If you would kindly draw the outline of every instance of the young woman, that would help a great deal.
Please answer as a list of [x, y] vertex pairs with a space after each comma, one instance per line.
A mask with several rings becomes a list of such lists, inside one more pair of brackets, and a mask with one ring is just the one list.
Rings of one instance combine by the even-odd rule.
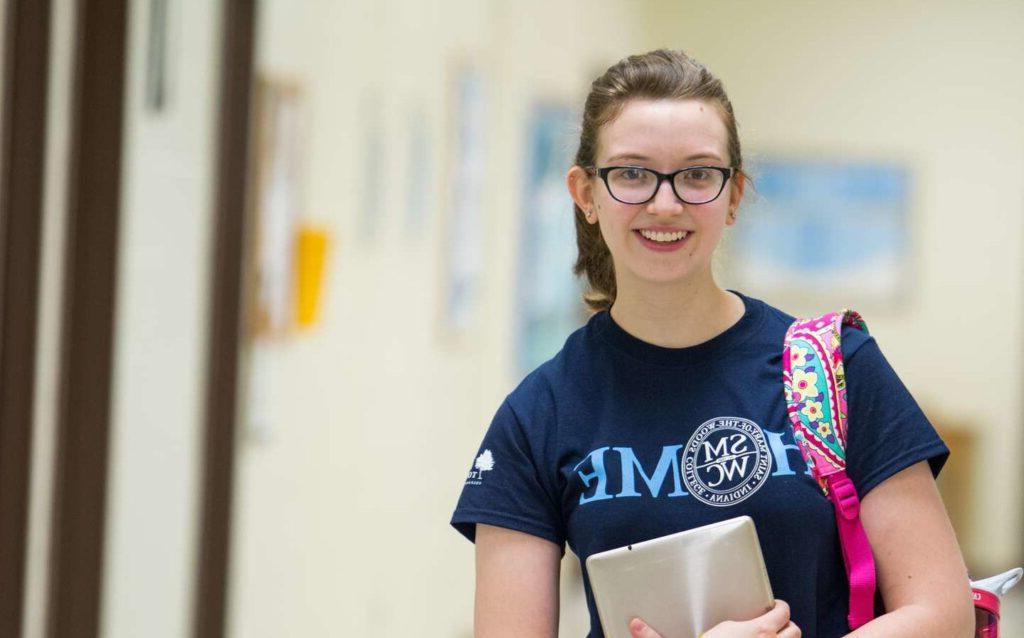
[[[527, 376], [500, 406], [480, 448], [451, 523], [476, 545], [476, 636], [548, 637], [557, 635], [559, 563], [567, 541], [581, 560], [593, 637], [603, 636], [583, 561], [594, 553], [741, 515], [755, 519], [777, 605], [760, 619], [708, 627], [704, 638], [873, 636], [972, 637], [973, 613], [966, 568], [933, 479], [950, 453], [871, 339], [856, 329], [843, 332], [849, 407], [848, 472], [862, 499], [861, 519], [875, 555], [878, 582], [887, 612], [850, 634], [847, 624], [848, 587], [832, 506], [809, 473], [791, 436], [782, 383], [782, 337], [794, 318], [756, 299], [719, 287], [712, 274], [712, 256], [728, 226], [735, 225], [747, 180], [732, 106], [719, 80], [682, 52], [661, 50], [621, 60], [594, 82], [585, 105], [579, 149], [566, 181], [573, 199], [579, 255], [575, 271], [587, 278], [592, 319], [569, 337], [560, 353]], [[659, 635], [637, 618], [629, 627], [634, 636], [652, 638]], [[724, 440], [743, 449], [745, 461], [721, 456]]]

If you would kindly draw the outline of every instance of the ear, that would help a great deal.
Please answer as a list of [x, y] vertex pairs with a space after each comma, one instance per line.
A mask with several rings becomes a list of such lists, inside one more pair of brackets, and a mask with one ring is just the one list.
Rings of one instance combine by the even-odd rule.
[[[589, 211], [593, 211], [595, 206], [593, 189], [594, 183], [593, 176], [583, 168], [575, 164], [568, 172], [566, 176], [566, 184], [570, 195], [575, 203], [585, 214]], [[591, 215], [586, 218], [589, 224], [597, 223], [597, 215]]]
[[726, 221], [726, 225], [733, 225], [736, 220], [736, 212], [742, 200], [744, 194], [746, 182], [745, 174], [737, 170], [734, 174], [731, 181], [730, 190], [729, 212]]

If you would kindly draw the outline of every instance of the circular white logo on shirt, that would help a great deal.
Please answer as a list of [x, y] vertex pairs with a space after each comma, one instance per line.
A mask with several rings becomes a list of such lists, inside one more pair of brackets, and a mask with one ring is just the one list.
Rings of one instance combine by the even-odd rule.
[[683, 457], [684, 463], [683, 478], [689, 493], [706, 504], [718, 507], [727, 507], [743, 501], [762, 487], [769, 477], [771, 466], [771, 455], [762, 429], [752, 421], [736, 417], [720, 417], [710, 420], [698, 427], [685, 446]]

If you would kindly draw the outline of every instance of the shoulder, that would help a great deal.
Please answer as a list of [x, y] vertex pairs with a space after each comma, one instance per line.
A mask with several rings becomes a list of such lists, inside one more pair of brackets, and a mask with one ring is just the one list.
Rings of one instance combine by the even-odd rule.
[[842, 329], [841, 338], [841, 345], [844, 361], [848, 362], [852, 360], [856, 353], [861, 358], [865, 358], [869, 355], [860, 355], [859, 353], [880, 352], [874, 339], [866, 330], [862, 330], [845, 324]]
[[771, 352], [773, 357], [781, 357], [785, 333], [796, 317], [760, 299], [739, 293], [747, 307], [747, 313], [754, 318], [751, 324], [752, 337], [749, 342], [756, 350]]
[[521, 422], [534, 421], [541, 417], [554, 411], [558, 400], [574, 385], [580, 383], [581, 376], [586, 373], [592, 353], [595, 327], [593, 319], [569, 335], [561, 349], [553, 356], [528, 373], [506, 397], [506, 402]]
[[[797, 317], [787, 312], [758, 299], [748, 298], [749, 302], [762, 305], [765, 319], [762, 326], [762, 332], [770, 338], [777, 337], [780, 341]], [[848, 325], [843, 324], [841, 335], [841, 346], [845, 360], [850, 358], [863, 347], [866, 343], [874, 341], [867, 331]], [[805, 318], [823, 316], [840, 310], [823, 308], [816, 312], [808, 314]]]

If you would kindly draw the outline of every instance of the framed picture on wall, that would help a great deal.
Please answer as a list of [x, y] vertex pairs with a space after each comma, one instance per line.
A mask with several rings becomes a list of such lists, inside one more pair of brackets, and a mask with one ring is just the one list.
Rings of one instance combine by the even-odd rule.
[[260, 77], [256, 83], [254, 166], [252, 187], [247, 275], [247, 314], [249, 318], [249, 338], [254, 339], [282, 337], [294, 326], [294, 284], [295, 238], [303, 203], [303, 188], [306, 121], [304, 92], [297, 82], [283, 79]]
[[459, 65], [453, 74], [450, 103], [447, 115], [449, 124], [446, 169], [445, 226], [442, 234], [444, 265], [441, 318], [442, 332], [450, 336], [462, 333], [474, 326], [478, 313], [482, 285], [484, 229], [484, 186], [486, 167], [487, 121], [487, 87], [484, 73], [477, 66]]
[[572, 201], [565, 185], [565, 173], [572, 164], [574, 121], [572, 108], [556, 103], [538, 103], [531, 110], [526, 129], [523, 203], [517, 278], [517, 346], [515, 359], [518, 373], [525, 374], [558, 352], [570, 333], [586, 321], [580, 280], [571, 272], [577, 255]]
[[755, 293], [798, 302], [813, 300], [817, 306], [833, 303], [853, 305], [897, 303], [909, 289], [910, 249], [909, 233], [911, 174], [906, 165], [881, 161], [856, 161], [833, 158], [792, 158], [775, 156], [758, 160], [751, 168], [755, 189], [748, 188], [732, 241], [729, 273], [738, 286]]
[[360, 99], [360, 161], [358, 185], [360, 195], [357, 222], [358, 245], [367, 248], [374, 247], [379, 233], [384, 226], [387, 210], [384, 200], [385, 191], [388, 187], [388, 148], [385, 121], [386, 106], [382, 91], [378, 87], [372, 86], [364, 89]]
[[405, 144], [407, 149], [406, 162], [404, 221], [405, 235], [411, 239], [419, 239], [430, 226], [435, 200], [436, 163], [434, 156], [435, 142], [434, 144], [432, 121], [424, 104], [414, 101], [406, 111], [406, 131]]

